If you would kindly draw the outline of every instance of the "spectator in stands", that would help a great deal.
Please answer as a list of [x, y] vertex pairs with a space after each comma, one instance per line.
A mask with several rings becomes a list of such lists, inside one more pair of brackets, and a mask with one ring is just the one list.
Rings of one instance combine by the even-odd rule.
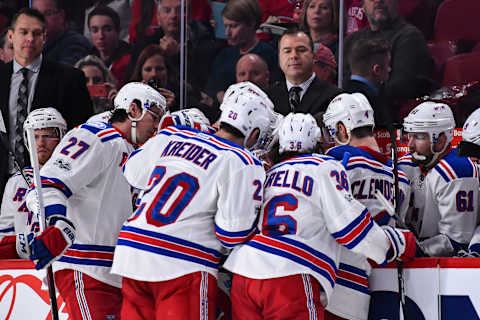
[[93, 10], [99, 6], [108, 6], [117, 13], [120, 18], [119, 31], [119, 39], [129, 43], [129, 34], [128, 30], [132, 15], [131, 4], [132, 0], [90, 0], [89, 7], [85, 11], [85, 15], [84, 30], [83, 32], [86, 37], [90, 39], [90, 34], [88, 22], [88, 18], [90, 14]]
[[[166, 63], [170, 66], [172, 71], [179, 74], [182, 62], [180, 60], [180, 20], [181, 0], [161, 0], [158, 5], [157, 18], [159, 22], [159, 26], [153, 34], [144, 38], [143, 41], [139, 39], [135, 45], [133, 50], [132, 61], [130, 65], [128, 74], [131, 75], [137, 59], [141, 52], [147, 45], [154, 44], [158, 45], [162, 48]], [[211, 65], [215, 56], [215, 41], [213, 29], [197, 20], [192, 20], [189, 12], [186, 18], [188, 24], [187, 31], [187, 52], [186, 63], [183, 64], [187, 71], [187, 76], [189, 83], [196, 91], [200, 92], [204, 87], [207, 82]], [[190, 101], [187, 96], [186, 105], [194, 105], [196, 101]], [[190, 2], [186, 2], [187, 7]]]
[[87, 54], [91, 49], [91, 43], [82, 35], [72, 29], [68, 28], [65, 20], [66, 16], [65, 12], [62, 6], [60, 0], [32, 0], [32, 7], [38, 10], [45, 16], [46, 22], [46, 42], [44, 45], [43, 52], [47, 58], [59, 62], [71, 65], [74, 65], [76, 61]]
[[314, 43], [314, 49], [315, 51], [320, 43], [326, 46], [335, 54], [338, 46], [338, 34], [339, 20], [338, 16], [339, 8], [338, 0], [305, 0], [300, 17], [299, 23], [302, 30], [308, 32], [311, 36]]
[[258, 55], [254, 54], [246, 54], [239, 59], [236, 66], [236, 82], [240, 82], [249, 81], [253, 83], [263, 90], [267, 88], [269, 81], [270, 76], [267, 63]]
[[364, 27], [368, 26], [368, 20], [363, 10], [362, 5], [363, 0], [346, 0], [344, 4], [345, 8], [346, 18], [346, 29], [345, 33], [347, 36], [354, 32], [364, 28]]
[[[430, 53], [423, 35], [417, 28], [409, 24], [399, 17], [397, 12], [398, 4], [398, 0], [363, 0], [363, 9], [369, 21], [370, 26], [353, 33], [345, 39], [344, 56], [344, 62], [349, 61], [353, 46], [356, 42], [379, 37], [383, 38], [389, 41], [392, 47], [391, 54], [391, 73], [388, 81], [386, 81], [383, 93], [386, 103], [391, 106], [390, 111], [395, 113], [399, 106], [393, 107], [399, 101], [418, 97], [427, 94], [430, 89], [430, 77], [433, 64], [433, 60]], [[344, 63], [344, 79], [350, 79], [351, 69], [349, 63]], [[393, 120], [398, 120], [396, 114], [393, 114]]]
[[336, 86], [337, 76], [337, 65], [333, 54], [330, 49], [320, 43], [315, 52], [314, 56], [314, 60], [313, 69], [317, 78], [321, 80], [327, 81], [332, 84]]
[[0, 60], [6, 63], [12, 61], [13, 57], [13, 44], [9, 40], [7, 36], [7, 30], [5, 30], [0, 36]]
[[[8, 39], [13, 44], [14, 60], [0, 68], [0, 109], [4, 119], [11, 150], [15, 151], [16, 155], [20, 162], [21, 167], [28, 163], [28, 159], [23, 142], [23, 123], [29, 111], [42, 107], [54, 105], [66, 120], [69, 129], [85, 121], [93, 114], [92, 105], [85, 83], [85, 77], [81, 71], [69, 66], [48, 59], [42, 55], [42, 50], [46, 37], [45, 30], [46, 22], [44, 16], [35, 9], [26, 8], [21, 10], [13, 17], [11, 28], [8, 32]], [[5, 164], [7, 160], [4, 153], [0, 151], [0, 167], [7, 167]], [[14, 173], [13, 158], [9, 159], [8, 172]], [[0, 186], [4, 185], [5, 181], [1, 175], [7, 172], [0, 172]]]
[[116, 84], [117, 82], [114, 76], [111, 72], [105, 65], [101, 59], [94, 55], [88, 55], [78, 61], [74, 66], [84, 72], [87, 82], [87, 86], [89, 89], [90, 96], [92, 100], [95, 114], [97, 114], [110, 109], [113, 107], [113, 101], [117, 93]]
[[390, 112], [385, 104], [381, 100], [381, 90], [383, 90], [383, 86], [388, 79], [391, 70], [390, 63], [390, 54], [391, 48], [387, 40], [380, 39], [367, 39], [363, 41], [356, 42], [353, 47], [349, 59], [349, 64], [351, 67], [351, 77], [345, 82], [344, 89], [350, 93], [358, 92], [364, 94], [367, 98], [374, 111], [375, 122], [377, 127], [385, 127], [392, 122]]
[[88, 24], [92, 40], [94, 47], [91, 53], [100, 57], [105, 64], [112, 72], [119, 83], [119, 85], [123, 85], [126, 80], [127, 67], [130, 61], [131, 55], [130, 53], [131, 49], [130, 45], [124, 41], [119, 39], [120, 21], [119, 15], [112, 9], [106, 6], [100, 6], [91, 11], [88, 17]]
[[240, 57], [248, 53], [254, 53], [262, 57], [268, 63], [271, 80], [278, 79], [278, 73], [277, 60], [274, 48], [262, 40], [257, 39], [256, 32], [261, 21], [262, 13], [259, 5], [256, 0], [230, 0], [223, 9], [222, 14], [227, 39], [229, 46], [220, 51], [216, 57], [211, 70], [210, 79], [206, 91], [212, 98], [222, 101], [224, 92], [231, 84], [235, 83], [235, 67]]
[[173, 111], [178, 109], [178, 101], [176, 101], [176, 94], [173, 92], [177, 91], [178, 83], [175, 73], [171, 71], [166, 63], [166, 59], [163, 53], [164, 52], [160, 46], [156, 45], [148, 45], [141, 53], [136, 64], [130, 81], [137, 81], [150, 84], [156, 88], [166, 99], [167, 110]]
[[281, 114], [286, 115], [292, 112], [316, 114], [321, 111], [325, 111], [331, 100], [343, 91], [329, 83], [316, 77], [313, 68], [314, 55], [313, 50], [313, 42], [310, 36], [305, 32], [295, 28], [287, 30], [279, 40], [279, 61], [280, 67], [284, 73], [286, 80], [277, 82], [268, 88], [266, 91], [275, 106], [275, 111]]

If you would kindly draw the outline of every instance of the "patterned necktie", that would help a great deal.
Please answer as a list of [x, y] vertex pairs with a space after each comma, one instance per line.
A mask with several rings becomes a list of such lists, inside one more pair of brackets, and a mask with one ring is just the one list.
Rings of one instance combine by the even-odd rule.
[[297, 86], [294, 86], [290, 88], [289, 93], [289, 97], [291, 109], [291, 112], [295, 112], [298, 107], [300, 103], [300, 93], [302, 90], [302, 88]]
[[28, 81], [27, 77], [28, 73], [28, 69], [22, 68], [20, 71], [22, 72], [23, 78], [18, 90], [17, 107], [17, 115], [15, 145], [15, 154], [21, 168], [25, 167], [25, 148], [23, 136], [23, 125], [25, 120], [27, 116], [28, 94]]

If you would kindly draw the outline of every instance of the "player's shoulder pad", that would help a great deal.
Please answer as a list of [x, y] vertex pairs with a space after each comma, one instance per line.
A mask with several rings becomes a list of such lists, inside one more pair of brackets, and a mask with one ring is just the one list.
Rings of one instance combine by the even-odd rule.
[[365, 156], [369, 154], [365, 151], [361, 149], [352, 146], [346, 145], [340, 145], [331, 148], [327, 150], [326, 155], [333, 157], [339, 161], [343, 161], [342, 160], [347, 152], [352, 156]]
[[118, 130], [114, 128], [109, 124], [105, 122], [94, 121], [92, 122], [88, 122], [83, 124], [78, 127], [80, 131], [81, 130], [87, 131], [97, 136], [101, 142], [106, 142], [115, 139], [122, 138], [122, 136]]
[[337, 164], [339, 162], [335, 158], [327, 155], [315, 154], [306, 154], [284, 160], [274, 165], [269, 171], [277, 169], [284, 166], [300, 164], [316, 166], [320, 166], [325, 163], [329, 162]]
[[478, 179], [478, 167], [470, 158], [466, 157], [458, 157], [456, 148], [453, 148], [449, 153], [440, 160], [434, 168], [447, 183], [457, 178], [466, 178], [470, 177]]
[[177, 136], [186, 139], [192, 140], [196, 142], [213, 148], [221, 152], [226, 152], [233, 155], [246, 165], [263, 166], [261, 161], [254, 156], [251, 152], [242, 146], [212, 134], [188, 127], [182, 126], [170, 126], [158, 132], [158, 135], [171, 136]]
[[412, 154], [410, 153], [409, 153], [399, 158], [398, 163], [398, 165], [404, 166], [417, 167], [419, 165], [413, 162]]

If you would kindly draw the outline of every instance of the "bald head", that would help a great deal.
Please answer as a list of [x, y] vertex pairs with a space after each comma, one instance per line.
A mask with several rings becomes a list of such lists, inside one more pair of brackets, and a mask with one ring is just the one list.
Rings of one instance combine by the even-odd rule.
[[259, 56], [255, 54], [246, 54], [239, 59], [236, 66], [236, 79], [237, 83], [240, 82], [249, 81], [264, 89], [268, 86], [269, 82], [269, 75], [268, 66], [266, 62]]

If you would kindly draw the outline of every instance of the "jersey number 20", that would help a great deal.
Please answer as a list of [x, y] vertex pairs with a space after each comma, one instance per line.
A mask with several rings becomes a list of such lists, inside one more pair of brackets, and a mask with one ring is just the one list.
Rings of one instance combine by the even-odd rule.
[[[190, 202], [198, 191], [199, 187], [198, 179], [184, 172], [169, 177], [169, 178], [164, 182], [147, 209], [146, 214], [147, 223], [160, 227], [175, 222], [184, 209]], [[149, 183], [150, 187], [146, 191], [146, 193], [151, 192], [154, 187], [162, 180], [166, 172], [166, 168], [162, 166], [158, 166], [152, 172]], [[145, 202], [139, 208], [132, 220], [139, 216], [145, 207]], [[171, 199], [172, 195], [180, 188], [180, 192], [176, 195], [175, 199]], [[165, 208], [167, 203], [169, 203], [168, 208]]]

